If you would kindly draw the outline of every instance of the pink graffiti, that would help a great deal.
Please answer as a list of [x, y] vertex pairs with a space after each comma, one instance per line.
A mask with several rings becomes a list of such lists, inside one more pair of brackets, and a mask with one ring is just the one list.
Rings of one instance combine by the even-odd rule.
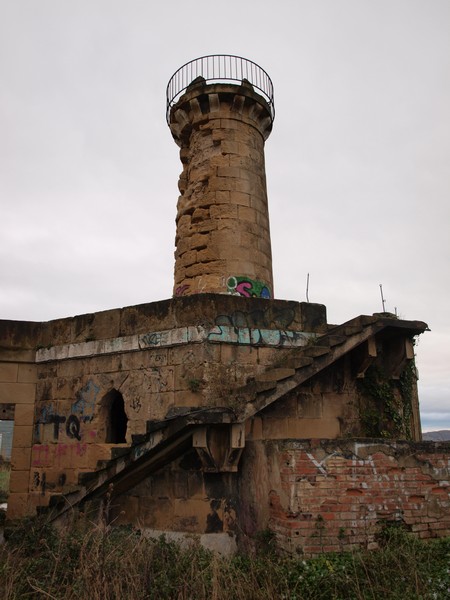
[[70, 464], [72, 457], [80, 457], [86, 455], [88, 444], [79, 442], [75, 444], [68, 444], [60, 443], [56, 444], [34, 445], [33, 448], [33, 455], [32, 466], [41, 467], [50, 466], [51, 463], [62, 467], [66, 463]]
[[34, 457], [32, 463], [33, 466], [47, 465], [49, 457], [49, 449], [48, 445], [33, 445], [33, 453]]
[[184, 285], [178, 287], [175, 291], [175, 296], [182, 296], [186, 293], [190, 286], [188, 284], [184, 284]]
[[252, 288], [252, 284], [248, 281], [244, 281], [236, 285], [236, 290], [241, 296], [250, 297], [251, 297], [251, 294], [247, 291]]

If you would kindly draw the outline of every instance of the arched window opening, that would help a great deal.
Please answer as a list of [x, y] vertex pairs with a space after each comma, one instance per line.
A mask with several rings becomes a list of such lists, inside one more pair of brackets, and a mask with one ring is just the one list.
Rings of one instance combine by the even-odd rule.
[[106, 415], [106, 443], [118, 444], [126, 442], [126, 435], [128, 419], [125, 410], [123, 397], [121, 393], [114, 389], [113, 388], [103, 399], [103, 404]]

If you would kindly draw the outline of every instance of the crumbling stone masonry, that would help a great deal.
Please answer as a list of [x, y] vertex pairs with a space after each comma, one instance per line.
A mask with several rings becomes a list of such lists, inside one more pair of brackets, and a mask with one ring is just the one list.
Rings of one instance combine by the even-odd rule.
[[413, 340], [428, 328], [422, 321], [404, 321], [387, 314], [363, 315], [337, 326], [328, 324], [324, 305], [274, 300], [263, 148], [273, 122], [272, 96], [261, 97], [248, 81], [211, 83], [206, 75], [181, 89], [168, 111], [171, 132], [180, 147], [183, 165], [178, 208], [174, 299], [39, 323], [0, 320], [0, 413], [14, 420], [11, 481], [7, 517], [11, 527], [17, 518], [43, 513], [60, 522], [81, 512], [100, 512], [113, 523], [130, 523], [151, 533], [196, 534], [209, 546], [228, 552], [266, 527], [275, 531], [279, 545], [287, 551], [311, 555], [324, 551], [376, 546], [376, 534], [386, 522], [400, 522], [421, 537], [450, 535], [450, 444], [422, 443]]
[[264, 159], [264, 143], [272, 129], [272, 116], [266, 101], [253, 91], [253, 87], [248, 81], [239, 86], [220, 84], [206, 85], [204, 78], [191, 85], [170, 112], [170, 129], [175, 140], [181, 148], [180, 155], [183, 168], [179, 181], [180, 197], [178, 203], [174, 295], [186, 295], [207, 292], [224, 293], [269, 298], [273, 298], [273, 281], [268, 208]]

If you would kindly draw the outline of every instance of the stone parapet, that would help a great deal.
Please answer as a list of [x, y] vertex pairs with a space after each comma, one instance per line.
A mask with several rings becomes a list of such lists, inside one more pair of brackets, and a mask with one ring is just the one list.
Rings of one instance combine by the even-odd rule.
[[[177, 298], [39, 323], [0, 320], [0, 360], [7, 362], [34, 361], [36, 352], [43, 357], [55, 346], [77, 344], [85, 344], [86, 354], [95, 355], [100, 341], [124, 337], [123, 347], [110, 347], [109, 352], [124, 351], [141, 348], [137, 337], [179, 328], [202, 327], [210, 333], [219, 325], [231, 328], [299, 331], [325, 333], [327, 329], [325, 305], [281, 300], [267, 301], [263, 299], [209, 293]], [[18, 366], [2, 366], [5, 371], [7, 381], [13, 370], [15, 379]], [[26, 373], [21, 371], [20, 382], [26, 383]], [[126, 344], [136, 342], [136, 348], [127, 348]], [[103, 343], [103, 354], [109, 349]]]

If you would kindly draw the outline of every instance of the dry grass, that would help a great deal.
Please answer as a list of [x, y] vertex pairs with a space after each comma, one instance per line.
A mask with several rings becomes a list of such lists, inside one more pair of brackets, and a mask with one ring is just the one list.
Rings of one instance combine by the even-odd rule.
[[129, 528], [113, 528], [94, 525], [81, 521], [61, 531], [54, 530], [45, 522], [34, 520], [23, 523], [0, 549], [0, 597], [5, 600], [50, 598], [61, 600], [87, 599], [92, 600], [126, 599], [229, 600], [335, 600], [444, 599], [450, 597], [450, 539], [424, 543], [399, 530], [386, 530], [382, 550], [349, 554], [325, 555], [309, 561], [280, 556], [273, 544], [263, 544], [253, 555], [240, 555], [226, 559], [211, 554], [194, 542], [188, 550], [164, 539], [150, 540]]

